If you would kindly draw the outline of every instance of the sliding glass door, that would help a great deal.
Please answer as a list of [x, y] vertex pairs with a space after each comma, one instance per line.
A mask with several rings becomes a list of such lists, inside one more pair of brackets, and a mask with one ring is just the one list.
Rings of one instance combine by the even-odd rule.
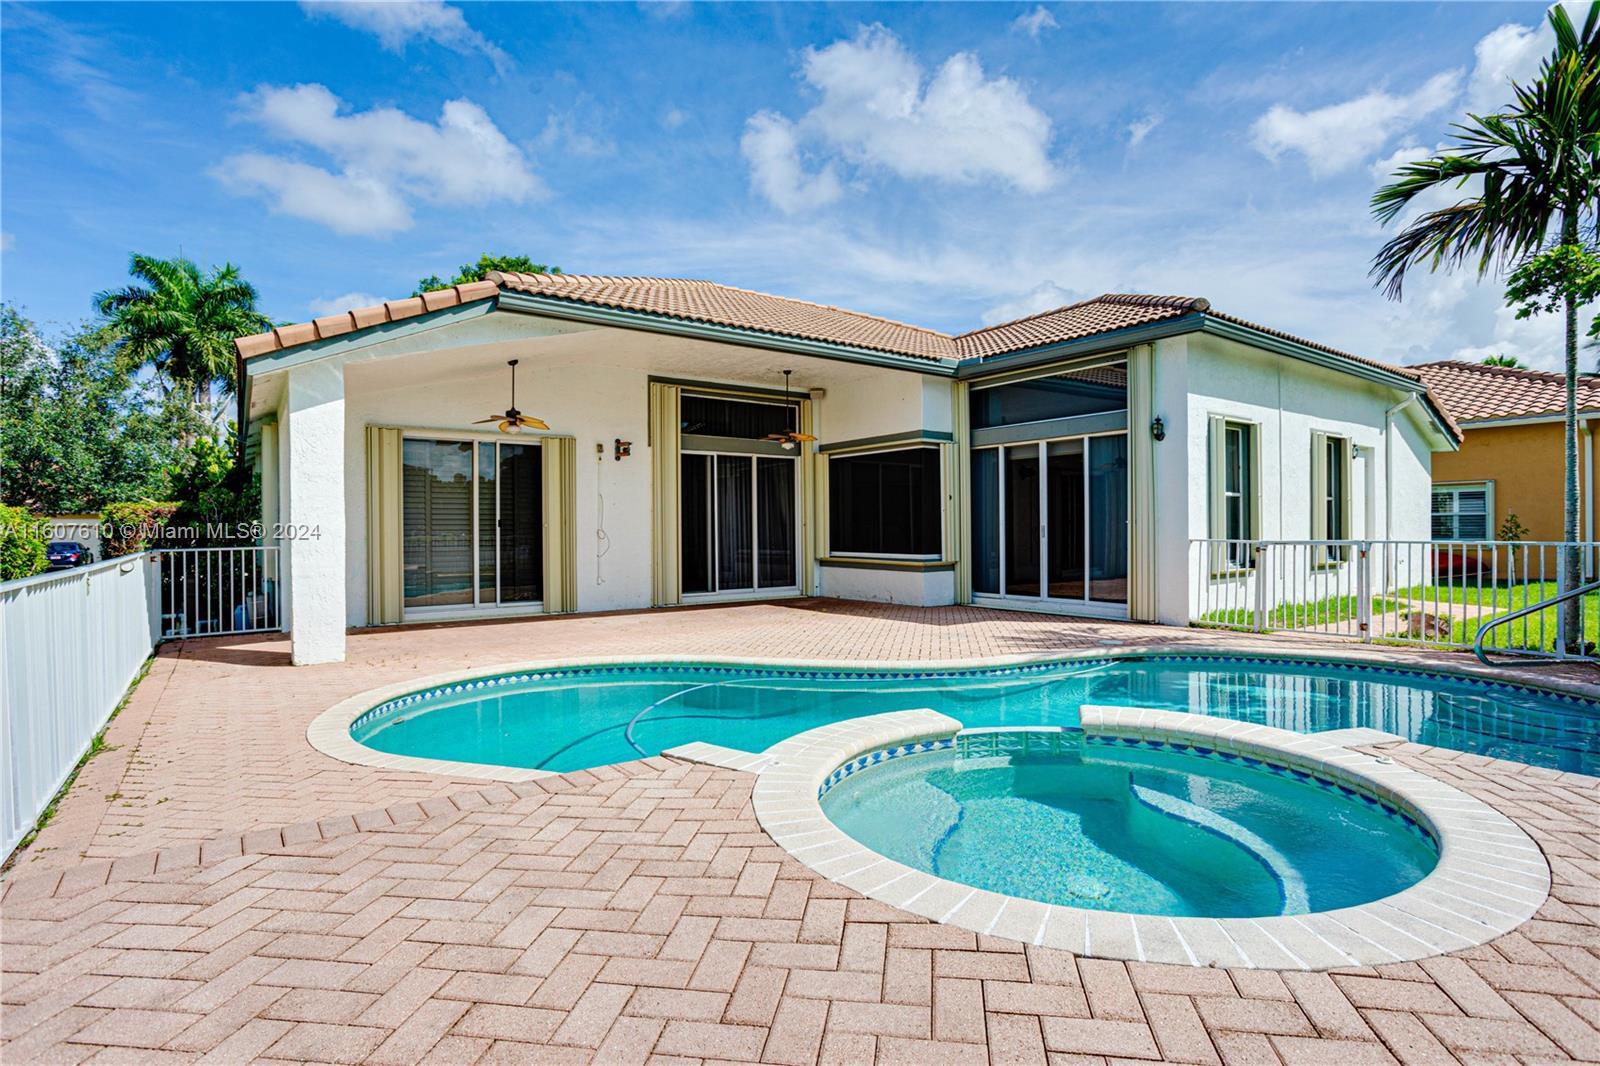
[[973, 587], [976, 594], [1040, 605], [1126, 604], [1127, 565], [1127, 458], [1125, 433], [1031, 441], [973, 450], [972, 457], [972, 511]]
[[404, 603], [409, 614], [454, 612], [464, 608], [533, 605], [543, 600], [542, 460], [540, 444], [491, 441], [408, 438], [404, 439], [402, 492]]
[[797, 586], [796, 470], [794, 458], [742, 454], [686, 453], [682, 455], [680, 484], [682, 584], [684, 594], [748, 593], [760, 590], [791, 591]]

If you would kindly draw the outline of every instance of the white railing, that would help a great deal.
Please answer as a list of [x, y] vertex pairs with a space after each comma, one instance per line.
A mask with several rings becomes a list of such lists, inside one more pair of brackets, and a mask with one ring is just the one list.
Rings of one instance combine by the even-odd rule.
[[[1479, 630], [1495, 618], [1537, 605], [1567, 590], [1562, 558], [1569, 549], [1579, 554], [1579, 582], [1593, 580], [1600, 567], [1600, 543], [1473, 541], [1317, 541], [1192, 539], [1188, 574], [1191, 624], [1264, 631], [1281, 631], [1447, 648], [1471, 648]], [[1569, 613], [1557, 605], [1534, 611], [1493, 629], [1485, 642], [1488, 650], [1553, 658], [1597, 658], [1595, 646], [1600, 637], [1600, 593], [1582, 596], [1577, 609], [1583, 636], [1565, 630]]]
[[159, 551], [161, 639], [277, 631], [282, 628], [280, 608], [280, 548], [274, 547], [200, 548]]
[[0, 857], [9, 854], [31, 827], [87, 751], [158, 641], [159, 627], [154, 607], [157, 569], [151, 556], [137, 555], [117, 558], [101, 564], [0, 584], [0, 753]]

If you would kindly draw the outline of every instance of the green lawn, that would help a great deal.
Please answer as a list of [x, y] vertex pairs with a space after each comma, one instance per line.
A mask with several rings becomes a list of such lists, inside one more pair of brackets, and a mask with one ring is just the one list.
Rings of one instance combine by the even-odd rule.
[[[1453, 583], [1434, 586], [1415, 586], [1373, 598], [1372, 611], [1374, 615], [1408, 607], [1430, 612], [1433, 604], [1483, 605], [1484, 616], [1453, 622], [1450, 642], [1470, 647], [1480, 626], [1493, 618], [1557, 594], [1555, 581], [1506, 584]], [[1266, 612], [1266, 627], [1272, 630], [1313, 629], [1346, 622], [1355, 618], [1357, 598], [1349, 595], [1275, 607]], [[1487, 643], [1490, 648], [1555, 648], [1558, 608], [1550, 608], [1493, 630]], [[1200, 618], [1199, 623], [1245, 629], [1255, 629], [1255, 612], [1250, 609], [1214, 611]], [[1600, 643], [1600, 597], [1585, 597], [1584, 628], [1585, 640]]]

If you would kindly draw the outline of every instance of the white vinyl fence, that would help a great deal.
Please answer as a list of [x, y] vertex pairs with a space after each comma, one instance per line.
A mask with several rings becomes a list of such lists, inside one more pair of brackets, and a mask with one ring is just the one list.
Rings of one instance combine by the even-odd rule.
[[157, 565], [150, 555], [133, 555], [94, 565], [0, 584], [0, 745], [3, 749], [3, 791], [0, 795], [0, 856], [8, 855], [33, 825], [106, 722], [160, 637], [156, 605]]
[[279, 549], [275, 547], [167, 549], [116, 558], [100, 564], [0, 584], [0, 815], [0, 859], [9, 854], [28, 832], [106, 722], [152, 649], [162, 640], [275, 631], [281, 628], [279, 601]]
[[[1280, 631], [1447, 648], [1471, 648], [1479, 632], [1495, 619], [1536, 605], [1566, 590], [1561, 557], [1575, 547], [1580, 559], [1580, 582], [1593, 582], [1600, 567], [1600, 543], [1471, 541], [1291, 541], [1195, 539], [1190, 542], [1189, 577], [1191, 624], [1263, 631]], [[1491, 629], [1486, 636], [1486, 651], [1554, 658], [1569, 657], [1562, 631], [1563, 607], [1551, 605]], [[1595, 645], [1600, 636], [1600, 593], [1589, 593], [1580, 599], [1583, 637], [1576, 657], [1597, 658]]]

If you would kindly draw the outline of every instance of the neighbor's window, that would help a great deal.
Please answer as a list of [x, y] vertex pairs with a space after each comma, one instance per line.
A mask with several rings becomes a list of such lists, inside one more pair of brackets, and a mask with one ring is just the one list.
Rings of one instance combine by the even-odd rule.
[[829, 549], [832, 554], [872, 555], [938, 558], [941, 553], [941, 461], [938, 447], [918, 447], [879, 452], [832, 456], [829, 463]]
[[1433, 540], [1488, 540], [1491, 517], [1489, 511], [1489, 486], [1485, 483], [1434, 485], [1432, 492], [1432, 512], [1431, 527]]

